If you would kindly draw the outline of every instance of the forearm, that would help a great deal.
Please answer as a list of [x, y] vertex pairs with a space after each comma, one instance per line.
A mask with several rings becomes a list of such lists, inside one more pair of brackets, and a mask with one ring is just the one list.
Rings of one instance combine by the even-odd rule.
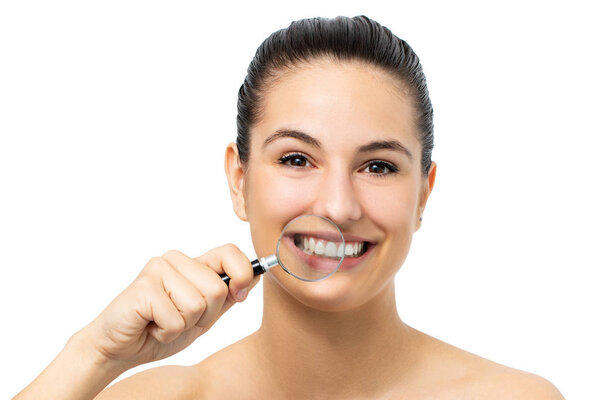
[[33, 382], [17, 395], [13, 400], [41, 399], [63, 400], [88, 400], [93, 398], [129, 367], [109, 362], [90, 349], [89, 343], [86, 343], [85, 331], [82, 330], [73, 335], [59, 354]]

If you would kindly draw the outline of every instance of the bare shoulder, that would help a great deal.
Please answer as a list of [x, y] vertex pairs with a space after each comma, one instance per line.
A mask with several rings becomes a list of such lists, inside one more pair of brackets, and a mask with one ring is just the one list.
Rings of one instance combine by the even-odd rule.
[[491, 398], [505, 399], [508, 394], [511, 399], [522, 400], [564, 400], [564, 398], [557, 388], [548, 380], [535, 374], [513, 369], [505, 366], [506, 371], [491, 374], [487, 379], [482, 380], [480, 389], [482, 393], [494, 394], [496, 396]]
[[438, 398], [490, 399], [535, 400], [564, 400], [564, 398], [556, 387], [548, 380], [537, 375], [500, 364], [461, 349], [419, 332], [421, 345], [427, 355], [425, 364], [427, 368], [429, 377], [435, 381], [439, 390], [433, 397]]
[[152, 368], [138, 373], [115, 383], [107, 388], [98, 395], [94, 400], [127, 399], [146, 399], [144, 400], [161, 399], [165, 400], [172, 399], [192, 399], [194, 395], [194, 372], [193, 367], [169, 365]]
[[[250, 380], [248, 372], [254, 370], [251, 364], [252, 358], [247, 356], [247, 340], [242, 340], [215, 353], [199, 363], [191, 366], [178, 366], [172, 365], [153, 368], [141, 372], [124, 379], [110, 386], [98, 395], [94, 400], [131, 399], [140, 399], [149, 400], [158, 399], [167, 400], [171, 399], [184, 400], [192, 400], [210, 398], [260, 398], [249, 396], [255, 394], [256, 385], [254, 379]], [[238, 395], [236, 389], [243, 387], [242, 395]]]
[[[255, 335], [251, 335], [226, 347], [208, 357], [201, 362], [193, 366], [193, 375], [196, 376], [193, 392], [197, 398], [224, 398], [237, 400], [265, 398], [264, 388], [268, 386], [269, 382], [258, 365], [259, 357], [253, 349], [252, 340]], [[270, 385], [271, 395], [275, 389]]]

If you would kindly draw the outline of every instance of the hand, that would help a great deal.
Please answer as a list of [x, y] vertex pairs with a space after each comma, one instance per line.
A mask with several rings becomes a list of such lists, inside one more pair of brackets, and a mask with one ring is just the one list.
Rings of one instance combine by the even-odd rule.
[[[248, 291], [258, 283], [260, 276], [254, 277], [250, 261], [235, 245], [229, 244], [214, 249], [197, 258], [191, 258], [176, 250], [170, 250], [160, 257], [152, 258], [131, 285], [118, 295], [96, 319], [82, 330], [93, 349], [108, 361], [124, 364], [130, 367], [165, 358], [184, 349], [213, 325], [220, 316], [236, 302], [245, 300]], [[218, 275], [225, 272], [231, 279], [228, 287]]]

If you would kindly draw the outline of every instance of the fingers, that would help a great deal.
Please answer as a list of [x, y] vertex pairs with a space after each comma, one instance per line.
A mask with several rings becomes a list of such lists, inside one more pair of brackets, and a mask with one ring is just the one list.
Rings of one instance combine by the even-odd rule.
[[162, 343], [169, 343], [175, 339], [184, 331], [192, 328], [201, 317], [206, 307], [205, 300], [200, 291], [179, 274], [167, 261], [160, 257], [155, 257], [149, 261], [143, 272], [142, 278], [138, 280], [138, 289], [145, 294], [142, 298], [143, 302], [138, 312], [144, 319], [151, 322], [148, 326], [148, 333]]
[[188, 281], [200, 292], [204, 299], [205, 307], [200, 318], [194, 321], [194, 326], [203, 327], [211, 326], [221, 314], [221, 309], [228, 295], [228, 287], [214, 270], [176, 250], [171, 250], [164, 254], [162, 258], [168, 261], [178, 273]]
[[[143, 296], [145, 304], [139, 307], [138, 315], [151, 322], [148, 326], [148, 333], [162, 343], [168, 343], [174, 340], [183, 332], [196, 327], [210, 328], [219, 317], [237, 301], [241, 301], [245, 299], [250, 288], [257, 284], [259, 277], [254, 278], [250, 260], [235, 246], [230, 244], [212, 250], [195, 260], [176, 250], [170, 250], [162, 256], [151, 259], [141, 275], [138, 285], [143, 284], [138, 290], [147, 294]], [[229, 288], [218, 275], [224, 272], [231, 277]]]
[[[221, 309], [221, 314], [225, 313], [232, 305], [236, 303], [236, 301], [230, 296], [228, 296], [228, 297]], [[260, 275], [254, 276], [254, 277], [249, 287], [249, 292], [255, 286], [257, 285], [260, 280]]]
[[[252, 268], [250, 262], [236, 246], [228, 245], [213, 250], [198, 259], [191, 258], [178, 251], [172, 250], [159, 257], [152, 258], [132, 283], [110, 303], [102, 313], [85, 328], [95, 352], [108, 360], [137, 364], [165, 358], [185, 348], [212, 326], [215, 322], [237, 299], [246, 299], [247, 291], [257, 283], [259, 278], [252, 279]], [[218, 274], [225, 272], [231, 277], [231, 287], [227, 286]]]
[[230, 277], [229, 290], [233, 299], [237, 301], [242, 301], [246, 298], [252, 282], [254, 278], [253, 272], [250, 261], [242, 251], [236, 246], [232, 244], [227, 244], [211, 250], [199, 257], [194, 259], [205, 264], [219, 274], [224, 272]]
[[208, 304], [202, 291], [202, 288], [197, 287], [188, 279], [177, 270], [176, 264], [172, 264], [163, 257], [160, 261], [165, 264], [162, 276], [163, 289], [172, 303], [180, 314], [184, 321], [184, 325], [183, 330], [187, 330], [195, 326], [209, 307], [215, 307], [219, 304]]

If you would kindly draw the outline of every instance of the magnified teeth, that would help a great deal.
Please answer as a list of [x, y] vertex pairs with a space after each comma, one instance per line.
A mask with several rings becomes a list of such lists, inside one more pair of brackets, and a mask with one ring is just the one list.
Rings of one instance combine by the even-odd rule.
[[329, 257], [336, 257], [337, 255], [337, 247], [335, 243], [331, 242], [327, 242], [327, 243], [325, 246], [325, 255]]
[[334, 258], [349, 257], [359, 257], [365, 252], [367, 247], [365, 242], [346, 242], [345, 246], [338, 242], [334, 242], [308, 236], [297, 234], [294, 238], [295, 245], [309, 255], [315, 255]]
[[344, 247], [341, 243], [338, 247], [336, 256], [339, 258], [342, 258], [340, 257], [344, 256]]
[[351, 256], [356, 253], [355, 250], [354, 246], [350, 245], [348, 245], [345, 247], [344, 254], [347, 256]]
[[323, 255], [325, 252], [325, 247], [322, 241], [318, 241], [316, 245], [314, 250], [315, 254], [319, 255]]

